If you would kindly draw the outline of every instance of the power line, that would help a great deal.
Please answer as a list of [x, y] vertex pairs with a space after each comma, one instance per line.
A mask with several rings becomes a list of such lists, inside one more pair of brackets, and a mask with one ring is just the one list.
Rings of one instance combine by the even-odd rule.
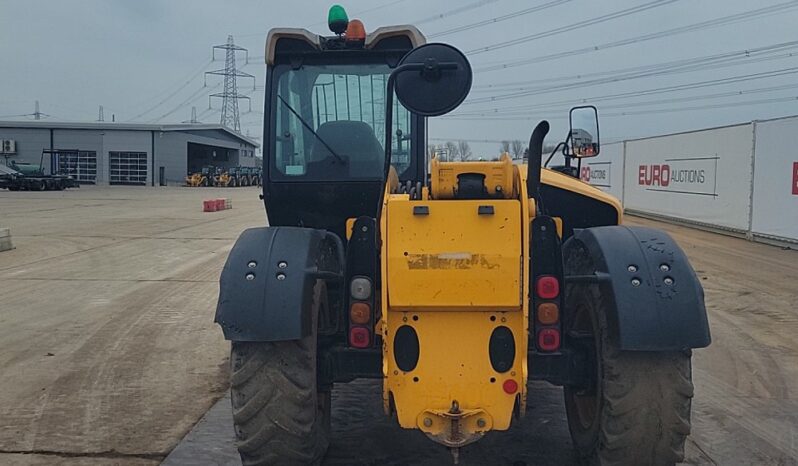
[[[203, 63], [201, 67], [190, 75], [180, 86], [164, 98], [162, 99], [154, 105], [130, 119], [131, 122], [149, 113], [164, 104], [178, 93], [184, 89], [206, 69], [213, 61], [212, 59]], [[135, 108], [142, 104], [132, 107]], [[156, 100], [158, 97], [154, 97]]]
[[[687, 107], [680, 107], [669, 109], [652, 109], [636, 111], [625, 111], [619, 112], [601, 113], [601, 118], [613, 117], [636, 116], [653, 114], [674, 113], [689, 111], [705, 110], [744, 106], [791, 102], [798, 102], [798, 96], [788, 96], [776, 98], [752, 100], [726, 103], [697, 106]], [[521, 117], [516, 116], [511, 118], [490, 118], [491, 121], [515, 121], [536, 120], [544, 118], [542, 117], [531, 116]], [[452, 117], [453, 119], [464, 120], [475, 120], [484, 121], [486, 118], [456, 118]], [[567, 119], [567, 116], [555, 116], [553, 117], [544, 117], [547, 119]]]
[[[604, 77], [625, 77], [629, 74], [634, 73], [661, 72], [665, 74], [671, 74], [675, 72], [692, 71], [725, 66], [734, 66], [773, 59], [792, 57], [795, 53], [787, 53], [780, 55], [761, 58], [755, 58], [759, 54], [766, 55], [779, 51], [790, 50], [798, 47], [798, 40], [785, 42], [770, 45], [677, 60], [612, 70], [564, 76], [534, 79], [519, 81], [472, 86], [472, 92], [487, 92], [495, 89], [516, 86], [523, 86], [513, 89], [504, 89], [508, 91], [518, 91], [535, 89], [523, 85], [536, 84], [564, 83], [562, 81], [577, 81], [585, 78]], [[587, 85], [592, 85], [592, 81], [578, 81]]]
[[[414, 20], [409, 22], [409, 24], [418, 25], [429, 23], [460, 14], [498, 1], [500, 0], [479, 0], [474, 2], [441, 12], [435, 15]], [[354, 18], [361, 17], [366, 14], [396, 5], [406, 0], [395, 0], [364, 10], [356, 12], [349, 17]], [[258, 32], [260, 33], [236, 34], [240, 37], [265, 36], [268, 32]], [[304, 26], [306, 29], [314, 26], [325, 25], [327, 21], [320, 21]], [[558, 2], [565, 2], [571, 0], [558, 0]], [[261, 57], [252, 57], [256, 59]]]
[[154, 122], [159, 121], [173, 114], [184, 107], [193, 103], [198, 99], [200, 95], [207, 91], [211, 91], [220, 87], [222, 84], [221, 82], [209, 88], [205, 86], [201, 87], [195, 91], [184, 100], [178, 104], [166, 113], [156, 118], [149, 120], [149, 122]]
[[[446, 18], [475, 9], [479, 8], [488, 4], [496, 2], [500, 0], [480, 0], [459, 7], [444, 11], [435, 15], [411, 21], [408, 23], [416, 26]], [[372, 11], [393, 5], [400, 2], [391, 2], [354, 15], [352, 16], [357, 16], [368, 11]], [[265, 58], [265, 56], [253, 56], [252, 60], [261, 60]], [[253, 35], [254, 34], [247, 34], [243, 35], [239, 35], [239, 37], [244, 37]], [[570, 0], [557, 0], [559, 2], [572, 1]], [[320, 22], [313, 25], [324, 24]], [[314, 25], [306, 26], [307, 28]], [[254, 35], [261, 35], [260, 33]]]
[[528, 8], [511, 13], [457, 27], [434, 33], [428, 36], [430, 38], [436, 38], [455, 33], [473, 29], [488, 25], [495, 25], [496, 23], [515, 18], [570, 2], [572, 0], [555, 0], [547, 3]]
[[[223, 82], [222, 82], [210, 87], [204, 86], [193, 92], [188, 97], [164, 114], [148, 121], [150, 122], [159, 121], [196, 102], [203, 91], [212, 91], [219, 88]], [[198, 75], [204, 71], [208, 64], [212, 63], [212, 60], [208, 62], [196, 73], [179, 89], [174, 94], [186, 87], [186, 85], [191, 83]], [[213, 109], [208, 109], [198, 116], [199, 121], [206, 116], [206, 112], [211, 111], [212, 113]], [[152, 109], [156, 108], [172, 97], [170, 96]], [[251, 62], [243, 66], [246, 66], [253, 63]], [[211, 72], [211, 74], [217, 74], [219, 73]], [[253, 75], [248, 75], [248, 77], [254, 77]], [[150, 112], [149, 111], [142, 114], [142, 115]]]
[[[482, 97], [473, 98], [463, 104], [465, 106], [483, 103], [492, 103], [510, 99], [517, 100], [517, 98], [541, 95], [559, 92], [566, 90], [592, 86], [602, 84], [622, 82], [637, 79], [694, 72], [707, 69], [716, 70], [724, 68], [787, 58], [793, 58], [797, 56], [795, 51], [772, 56], [754, 57], [746, 59], [739, 57], [737, 62], [729, 60], [686, 67], [677, 67], [669, 69], [654, 70], [650, 72], [621, 75], [598, 80], [578, 81], [558, 85], [538, 87], [496, 96]], [[527, 108], [528, 105], [504, 106], [498, 110], [506, 110], [516, 108]], [[555, 78], [551, 82], [558, 82]]]
[[480, 0], [449, 10], [445, 11], [435, 15], [409, 22], [410, 24], [417, 25], [428, 23], [436, 21], [463, 13], [464, 12], [479, 8], [488, 4], [497, 2], [499, 0]]
[[645, 110], [629, 112], [620, 112], [604, 114], [602, 115], [611, 117], [628, 116], [651, 114], [672, 113], [686, 111], [703, 110], [745, 106], [756, 105], [794, 101], [798, 101], [798, 96], [764, 99], [718, 104], [700, 106], [686, 107], [682, 107], [671, 109], [667, 109]]
[[[635, 102], [617, 104], [603, 105], [600, 107], [603, 116], [606, 109], [620, 109], [631, 108], [650, 105], [663, 105], [702, 100], [709, 100], [722, 98], [735, 97], [744, 95], [788, 90], [798, 88], [798, 84], [788, 84], [782, 85], [751, 89], [692, 96]], [[531, 117], [528, 110], [500, 111], [476, 113], [478, 112], [452, 115], [452, 119], [460, 119], [483, 120], [488, 119], [505, 120], [510, 120], [522, 116]], [[553, 105], [550, 107], [534, 107], [534, 111], [555, 113], [567, 108], [567, 105]], [[571, 102], [572, 105], [584, 102]]]
[[[748, 81], [773, 77], [798, 74], [798, 67], [795, 67], [765, 72], [716, 79], [685, 84], [642, 90], [574, 100], [567, 100], [536, 105], [530, 105], [525, 108], [530, 109], [539, 109], [570, 105], [577, 105], [589, 102], [593, 103], [610, 100], [614, 100], [687, 90]], [[443, 117], [467, 116], [467, 112]], [[493, 109], [498, 111], [493, 114], [500, 114], [502, 109]], [[476, 114], [484, 117], [484, 114]]]
[[545, 55], [513, 61], [508, 63], [499, 63], [475, 69], [475, 72], [485, 72], [501, 70], [532, 64], [538, 64], [542, 62], [554, 60], [623, 46], [704, 29], [750, 20], [759, 17], [781, 12], [798, 7], [798, 0], [787, 2], [700, 22], [688, 25], [611, 42]]
[[632, 15], [638, 13], [670, 4], [680, 0], [656, 0], [651, 2], [600, 16], [595, 18], [584, 20], [571, 24], [510, 40], [497, 43], [464, 52], [468, 55], [474, 55], [508, 47], [551, 36], [573, 31], [578, 28], [582, 28], [593, 25]]

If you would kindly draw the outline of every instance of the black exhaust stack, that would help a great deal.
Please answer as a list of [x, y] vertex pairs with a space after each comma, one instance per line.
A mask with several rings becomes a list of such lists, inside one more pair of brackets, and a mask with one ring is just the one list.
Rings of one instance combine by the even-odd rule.
[[539, 202], [539, 190], [541, 179], [542, 151], [544, 139], [550, 128], [549, 121], [543, 120], [536, 126], [531, 135], [528, 150], [528, 170], [526, 182], [527, 186], [527, 194]]

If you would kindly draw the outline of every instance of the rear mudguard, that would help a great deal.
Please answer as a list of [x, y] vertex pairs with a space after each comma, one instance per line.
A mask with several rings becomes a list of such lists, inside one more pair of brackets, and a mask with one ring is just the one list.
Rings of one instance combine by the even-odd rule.
[[281, 341], [301, 339], [311, 333], [313, 288], [317, 279], [342, 280], [344, 272], [344, 249], [339, 236], [324, 230], [294, 227], [261, 227], [248, 229], [241, 234], [230, 253], [220, 278], [220, 291], [215, 320], [220, 325], [227, 340], [240, 341]]
[[[617, 336], [620, 350], [653, 351], [667, 351], [706, 347], [711, 341], [702, 287], [684, 252], [669, 235], [662, 231], [645, 227], [605, 226], [578, 230], [563, 246], [566, 282], [597, 282], [607, 302], [608, 323]], [[588, 252], [589, 260], [584, 260], [584, 251]]]

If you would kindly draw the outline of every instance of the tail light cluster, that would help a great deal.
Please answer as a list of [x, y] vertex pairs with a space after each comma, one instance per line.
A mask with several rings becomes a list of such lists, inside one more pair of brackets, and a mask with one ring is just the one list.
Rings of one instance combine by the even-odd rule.
[[533, 302], [535, 302], [535, 315], [536, 343], [539, 350], [546, 352], [550, 352], [557, 351], [560, 347], [561, 334], [559, 298], [560, 296], [560, 283], [557, 277], [549, 275], [544, 275], [537, 278], [535, 290], [536, 298]]
[[373, 297], [373, 287], [370, 278], [359, 276], [353, 278], [350, 283], [349, 332], [349, 345], [356, 348], [365, 348], [372, 345], [374, 324], [372, 307]]
[[561, 346], [562, 318], [561, 314], [562, 294], [562, 257], [560, 239], [557, 233], [556, 225], [553, 219], [547, 216], [537, 216], [532, 223], [532, 237], [531, 246], [532, 268], [532, 296], [530, 310], [534, 332], [534, 343], [537, 350], [543, 353], [558, 352]]
[[361, 349], [374, 346], [375, 342], [374, 328], [377, 317], [375, 306], [376, 300], [375, 279], [377, 275], [376, 223], [374, 218], [360, 217], [353, 222], [347, 250], [347, 294], [345, 302], [348, 306], [347, 320], [348, 324], [347, 338], [350, 347]]

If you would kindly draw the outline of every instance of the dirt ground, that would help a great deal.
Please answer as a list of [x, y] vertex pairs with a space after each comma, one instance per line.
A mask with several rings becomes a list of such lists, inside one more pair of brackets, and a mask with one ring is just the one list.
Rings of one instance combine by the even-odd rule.
[[[225, 390], [227, 345], [212, 320], [218, 293], [218, 275], [231, 246], [241, 229], [266, 223], [257, 188], [114, 188], [87, 187], [61, 192], [0, 192], [0, 225], [10, 228], [15, 249], [0, 254], [0, 464], [157, 464]], [[226, 196], [233, 199], [232, 210], [202, 214], [201, 199]]]
[[[265, 219], [256, 189], [127, 188], [114, 187], [38, 193], [0, 192], [0, 227], [10, 227], [16, 249], [0, 255], [0, 464], [157, 465], [180, 443], [168, 464], [235, 464], [228, 410], [223, 399], [181, 444], [181, 439], [225, 392], [227, 345], [212, 321], [221, 267], [236, 236], [243, 228], [264, 224]], [[712, 347], [694, 352], [694, 377], [693, 432], [687, 447], [689, 464], [798, 464], [798, 296], [798, 252], [701, 231], [629, 217], [629, 223], [655, 225], [670, 232], [685, 249], [705, 287], [713, 336]], [[449, 455], [416, 432], [400, 430], [381, 415], [377, 381], [362, 381], [336, 388], [332, 443], [327, 464], [446, 464]], [[574, 461], [562, 408], [561, 389], [533, 383], [528, 416], [508, 433], [490, 435], [462, 452], [463, 464], [570, 464]], [[202, 198], [232, 197], [234, 209], [216, 213], [200, 213]]]

